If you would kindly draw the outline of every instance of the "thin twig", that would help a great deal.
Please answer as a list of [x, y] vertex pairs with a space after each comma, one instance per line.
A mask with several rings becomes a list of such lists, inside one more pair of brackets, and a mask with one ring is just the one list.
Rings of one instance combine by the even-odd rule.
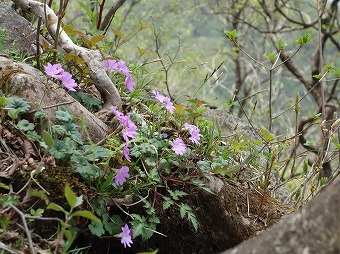
[[31, 235], [28, 227], [27, 224], [25, 216], [18, 208], [11, 204], [8, 206], [15, 211], [21, 218], [24, 227], [25, 233], [26, 233], [29, 246], [31, 253], [34, 254], [36, 253], [34, 247], [33, 248], [33, 243]]

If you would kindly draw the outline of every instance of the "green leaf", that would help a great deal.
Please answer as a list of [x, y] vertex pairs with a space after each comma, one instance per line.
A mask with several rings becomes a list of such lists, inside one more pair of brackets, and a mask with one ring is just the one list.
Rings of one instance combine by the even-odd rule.
[[92, 221], [92, 222], [88, 227], [93, 235], [100, 237], [101, 236], [105, 234], [105, 230], [104, 229], [103, 224], [95, 221]]
[[156, 251], [148, 252], [139, 252], [136, 254], [157, 254], [159, 251], [159, 249], [154, 250]]
[[43, 140], [48, 147], [49, 147], [53, 146], [54, 142], [53, 138], [52, 137], [49, 132], [48, 132], [44, 130], [42, 132], [42, 136]]
[[5, 97], [1, 96], [0, 99], [0, 107], [5, 107], [7, 103], [7, 99]]
[[269, 142], [275, 139], [275, 138], [269, 131], [262, 127], [260, 127], [260, 130], [264, 139], [268, 142]]
[[276, 56], [272, 53], [268, 53], [266, 57], [271, 63], [274, 63], [276, 60]]
[[89, 175], [94, 175], [96, 171], [97, 167], [90, 163], [89, 163], [87, 159], [83, 156], [79, 154], [73, 154], [71, 157], [71, 165], [73, 169], [84, 177], [89, 177]]
[[113, 215], [109, 217], [106, 213], [102, 217], [102, 222], [106, 231], [111, 235], [113, 235], [117, 234], [121, 232], [121, 228], [123, 227], [124, 223], [120, 217], [119, 215]]
[[303, 36], [300, 37], [300, 39], [299, 37], [297, 41], [300, 45], [302, 47], [311, 40], [311, 34], [307, 34]]
[[166, 197], [162, 197], [164, 198], [163, 205], [163, 210], [169, 209], [168, 208], [172, 205], [173, 205], [174, 202], [170, 199], [172, 198]]
[[71, 208], [72, 209], [82, 204], [83, 203], [83, 199], [82, 195], [78, 197], [76, 195], [72, 190], [69, 185], [70, 184], [66, 184], [64, 192], [65, 194], [66, 199]]
[[134, 238], [138, 236], [143, 234], [144, 228], [144, 227], [143, 223], [142, 223], [138, 221], [135, 221], [131, 222], [131, 223], [133, 227], [133, 234]]
[[288, 45], [287, 42], [281, 39], [280, 38], [277, 42], [278, 46], [279, 46], [280, 50], [282, 50]]
[[41, 110], [36, 112], [35, 111], [34, 117], [37, 119], [45, 119], [48, 115], [46, 111]]
[[5, 189], [10, 190], [10, 187], [1, 182], [0, 183], [0, 188], [1, 188]]
[[29, 105], [24, 99], [20, 98], [16, 98], [12, 97], [14, 98], [7, 98], [7, 102], [6, 106], [7, 108], [11, 108], [16, 110], [17, 114], [26, 113], [29, 111], [30, 107]]
[[88, 211], [84, 210], [86, 211], [77, 211], [72, 213], [71, 216], [73, 217], [78, 216], [90, 219], [91, 220], [96, 222], [101, 223], [100, 219], [95, 216], [92, 212]]
[[196, 163], [198, 164], [197, 165], [199, 168], [200, 169], [204, 172], [206, 172], [210, 170], [211, 168], [211, 162], [209, 161], [200, 161]]
[[67, 213], [64, 209], [64, 208], [57, 204], [52, 202], [53, 203], [50, 203], [47, 207], [47, 209], [58, 211], [65, 213], [63, 214], [67, 214]]
[[316, 120], [320, 119], [320, 118], [322, 114], [323, 113], [320, 113], [316, 114], [311, 114], [311, 116], [312, 116], [314, 120]]
[[225, 35], [229, 38], [230, 41], [235, 41], [236, 37], [238, 36], [237, 31], [235, 28], [234, 30], [230, 31], [226, 31], [226, 30], [224, 31]]
[[48, 205], [49, 201], [47, 194], [44, 191], [36, 189], [33, 189], [31, 188], [27, 190], [27, 193], [28, 197], [35, 197], [39, 198], [44, 201], [45, 201], [46, 205], [47, 203]]
[[19, 198], [16, 196], [11, 195], [7, 195], [0, 198], [0, 207], [6, 208], [7, 207], [10, 205], [14, 205], [14, 206], [18, 204], [19, 202]]
[[188, 220], [191, 222], [197, 232], [198, 228], [198, 223], [197, 219], [190, 206], [186, 204], [182, 203], [180, 206], [180, 214], [182, 219], [187, 215]]
[[90, 94], [79, 92], [75, 93], [71, 93], [71, 96], [75, 98], [77, 100], [83, 105], [90, 111], [92, 112], [96, 112], [102, 109], [101, 101], [99, 100], [91, 94]]
[[313, 74], [313, 78], [320, 79], [321, 79], [323, 75], [321, 72], [320, 74], [314, 75]]
[[81, 6], [81, 7], [87, 14], [90, 19], [94, 18], [93, 17], [93, 13], [92, 11], [87, 5], [82, 2], [78, 0], [78, 2]]
[[72, 151], [71, 150], [66, 144], [66, 141], [62, 140], [55, 140], [53, 145], [52, 147], [48, 149], [49, 153], [57, 159], [60, 160], [65, 158], [68, 152]]
[[188, 212], [188, 218], [190, 222], [191, 222], [194, 227], [195, 231], [199, 230], [198, 229], [198, 222], [196, 217], [193, 212], [189, 211], [191, 212]]
[[84, 151], [88, 151], [90, 150], [91, 152], [87, 154], [86, 155], [87, 158], [93, 160], [103, 158], [107, 158], [109, 155], [109, 150], [103, 147], [99, 146], [84, 145], [82, 148]]
[[336, 68], [335, 67], [335, 66], [331, 64], [326, 64], [324, 67], [324, 68], [326, 71], [330, 71]]
[[69, 112], [61, 110], [58, 110], [56, 113], [56, 119], [60, 120], [61, 121], [66, 123], [72, 121], [73, 121], [73, 117]]
[[44, 211], [44, 209], [38, 208], [37, 210], [31, 209], [30, 210], [30, 215], [38, 217], [41, 217], [43, 215]]
[[179, 190], [175, 190], [175, 191], [168, 190], [169, 194], [171, 195], [174, 200], [179, 200], [179, 198], [184, 196], [188, 195], [187, 193]]
[[313, 145], [314, 147], [314, 142], [310, 140], [307, 140], [304, 144], [304, 145], [312, 147]]
[[64, 233], [65, 236], [68, 241], [72, 240], [73, 236], [72, 232], [70, 230], [66, 229], [65, 228]]
[[62, 125], [53, 125], [51, 128], [52, 135], [53, 134], [60, 136], [61, 136], [66, 134], [66, 130], [64, 126]]
[[34, 124], [29, 122], [28, 120], [24, 119], [22, 120], [20, 120], [17, 125], [17, 128], [22, 131], [24, 132], [32, 130], [34, 130], [34, 126], [35, 128]]

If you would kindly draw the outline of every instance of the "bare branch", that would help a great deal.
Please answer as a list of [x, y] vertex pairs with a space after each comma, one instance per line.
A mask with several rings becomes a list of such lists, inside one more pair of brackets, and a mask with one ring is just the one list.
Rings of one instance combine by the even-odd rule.
[[126, 1], [127, 0], [118, 0], [110, 9], [104, 18], [104, 19], [99, 29], [103, 31], [106, 31], [110, 25], [112, 21], [112, 20], [115, 15], [117, 11]]

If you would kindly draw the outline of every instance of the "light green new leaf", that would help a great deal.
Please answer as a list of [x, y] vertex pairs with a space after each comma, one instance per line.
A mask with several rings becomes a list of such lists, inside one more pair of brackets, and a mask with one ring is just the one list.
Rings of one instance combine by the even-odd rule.
[[54, 141], [50, 133], [44, 130], [43, 130], [42, 134], [43, 140], [48, 147], [49, 147], [53, 146], [54, 142]]
[[269, 131], [264, 128], [260, 127], [260, 130], [262, 134], [264, 139], [268, 142], [269, 142], [275, 139], [274, 135], [272, 135]]
[[96, 222], [101, 223], [100, 219], [95, 216], [92, 212], [88, 211], [75, 211], [77, 212], [72, 213], [71, 217], [79, 216], [82, 217], [87, 218], [91, 220]]
[[67, 213], [64, 209], [64, 208], [59, 205], [56, 205], [58, 204], [51, 202], [53, 203], [50, 203], [47, 207], [47, 209], [49, 209], [62, 212], [65, 214], [67, 214]]
[[65, 187], [65, 196], [69, 205], [70, 205], [71, 209], [72, 209], [82, 204], [83, 203], [83, 199], [82, 195], [78, 197], [76, 195], [72, 190], [69, 185], [68, 183]]

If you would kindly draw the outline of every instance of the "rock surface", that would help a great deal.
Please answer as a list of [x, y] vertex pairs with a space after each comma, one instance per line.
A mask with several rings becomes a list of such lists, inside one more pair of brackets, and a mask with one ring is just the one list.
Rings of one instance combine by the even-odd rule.
[[340, 222], [338, 217], [340, 208], [340, 200], [339, 196], [340, 188], [340, 182], [339, 180], [332, 183], [307, 205], [280, 222], [257, 237], [252, 238], [231, 250], [222, 253], [225, 254], [259, 254], [265, 253], [288, 254], [308, 253], [309, 254], [323, 254], [340, 253]]
[[0, 54], [9, 54], [14, 51], [14, 52], [18, 52], [23, 55], [27, 53], [33, 53], [33, 45], [36, 39], [36, 34], [30, 23], [24, 18], [17, 13], [15, 11], [10, 5], [4, 4], [4, 2], [0, 2]]

